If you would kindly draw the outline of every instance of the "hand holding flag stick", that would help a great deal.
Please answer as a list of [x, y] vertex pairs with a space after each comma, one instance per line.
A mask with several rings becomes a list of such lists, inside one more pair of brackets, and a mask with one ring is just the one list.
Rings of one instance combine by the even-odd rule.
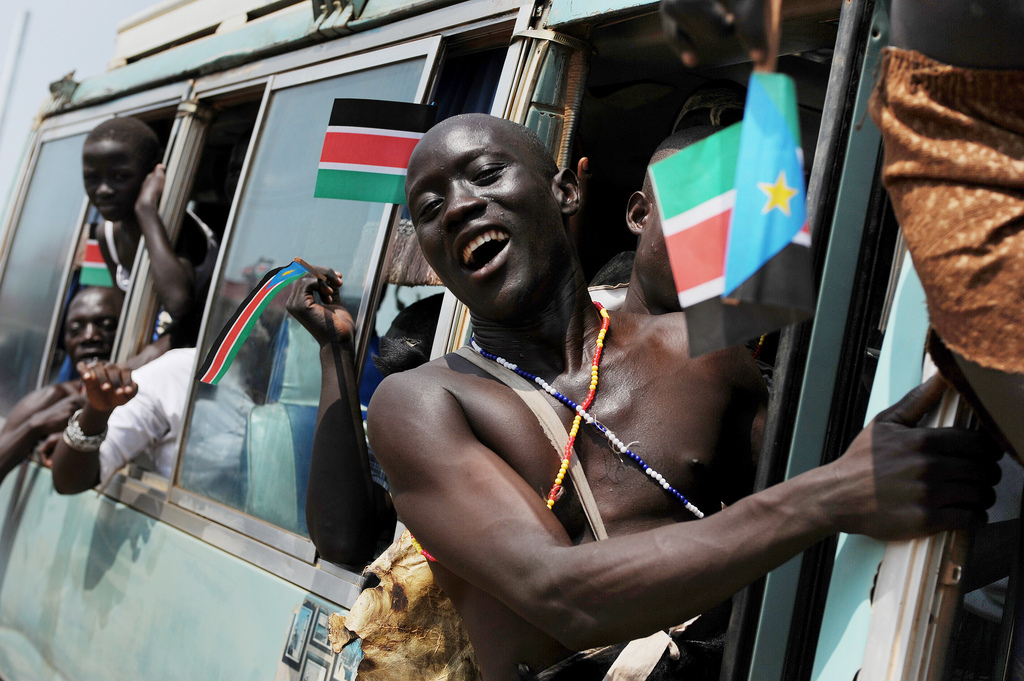
[[669, 43], [679, 54], [684, 65], [691, 69], [711, 54], [735, 56], [732, 46], [721, 44], [734, 36], [753, 62], [757, 71], [774, 71], [778, 51], [778, 40], [781, 11], [781, 0], [749, 0], [661, 0], [660, 7], [664, 32]]
[[734, 345], [812, 316], [815, 303], [800, 130], [794, 82], [786, 75], [769, 72], [777, 57], [779, 0], [771, 0], [769, 54], [750, 77], [743, 122], [724, 129], [651, 166], [650, 172], [662, 217], [662, 226], [681, 306], [686, 310], [691, 354], [696, 355]]

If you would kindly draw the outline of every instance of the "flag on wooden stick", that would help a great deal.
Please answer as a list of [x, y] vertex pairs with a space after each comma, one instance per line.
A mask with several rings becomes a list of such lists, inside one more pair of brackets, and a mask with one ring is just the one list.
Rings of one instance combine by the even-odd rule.
[[263, 278], [244, 300], [234, 313], [217, 338], [195, 376], [201, 382], [216, 385], [227, 372], [240, 348], [251, 332], [260, 316], [275, 296], [290, 283], [308, 274], [322, 279], [323, 276], [297, 258], [287, 266], [270, 269]]
[[335, 99], [321, 154], [313, 197], [405, 204], [404, 182], [409, 159], [417, 142], [434, 123], [436, 108], [428, 105], [376, 100], [352, 99]]

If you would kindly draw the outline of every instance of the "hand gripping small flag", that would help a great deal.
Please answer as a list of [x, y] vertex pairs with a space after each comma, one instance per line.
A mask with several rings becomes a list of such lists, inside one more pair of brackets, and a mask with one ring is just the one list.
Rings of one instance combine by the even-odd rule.
[[320, 158], [313, 197], [400, 204], [405, 204], [404, 184], [409, 158], [417, 142], [435, 121], [436, 106], [378, 100], [350, 99], [335, 99]]
[[275, 296], [290, 283], [306, 275], [310, 275], [320, 278], [324, 277], [298, 258], [288, 265], [269, 270], [256, 287], [251, 291], [232, 316], [215, 341], [195, 376], [196, 380], [215, 386], [227, 372], [240, 348], [253, 329], [259, 317]]

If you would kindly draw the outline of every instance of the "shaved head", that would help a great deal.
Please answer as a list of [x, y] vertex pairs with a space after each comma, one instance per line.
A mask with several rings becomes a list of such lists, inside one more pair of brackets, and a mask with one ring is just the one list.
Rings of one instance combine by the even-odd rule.
[[139, 158], [143, 163], [152, 166], [161, 161], [161, 143], [155, 132], [147, 125], [137, 119], [129, 117], [115, 117], [100, 124], [89, 133], [85, 141], [86, 144], [107, 140], [111, 140], [125, 143]]
[[[535, 132], [520, 124], [486, 114], [473, 113], [454, 116], [444, 120], [432, 127], [424, 136], [424, 141], [439, 135], [446, 135], [457, 129], [493, 129], [502, 130], [510, 136], [518, 151], [524, 152], [547, 179], [553, 178], [558, 170], [552, 154]], [[426, 147], [425, 143], [419, 146]], [[416, 151], [412, 153], [415, 158]]]

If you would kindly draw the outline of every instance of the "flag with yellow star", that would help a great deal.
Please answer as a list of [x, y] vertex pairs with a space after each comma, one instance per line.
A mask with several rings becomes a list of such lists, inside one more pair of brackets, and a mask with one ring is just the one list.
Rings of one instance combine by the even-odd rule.
[[787, 245], [794, 242], [806, 246], [810, 243], [807, 225], [806, 196], [795, 87], [791, 77], [776, 73], [754, 73], [750, 79], [738, 157], [735, 183], [736, 197], [727, 250], [724, 288], [727, 296], [733, 292]]
[[724, 297], [727, 301], [753, 304], [761, 308], [761, 314], [781, 326], [805, 319], [813, 314], [815, 299], [810, 250], [810, 234], [807, 221], [806, 194], [795, 85], [789, 76], [776, 73], [753, 73], [749, 83], [735, 174], [736, 199], [730, 226], [724, 271]]

